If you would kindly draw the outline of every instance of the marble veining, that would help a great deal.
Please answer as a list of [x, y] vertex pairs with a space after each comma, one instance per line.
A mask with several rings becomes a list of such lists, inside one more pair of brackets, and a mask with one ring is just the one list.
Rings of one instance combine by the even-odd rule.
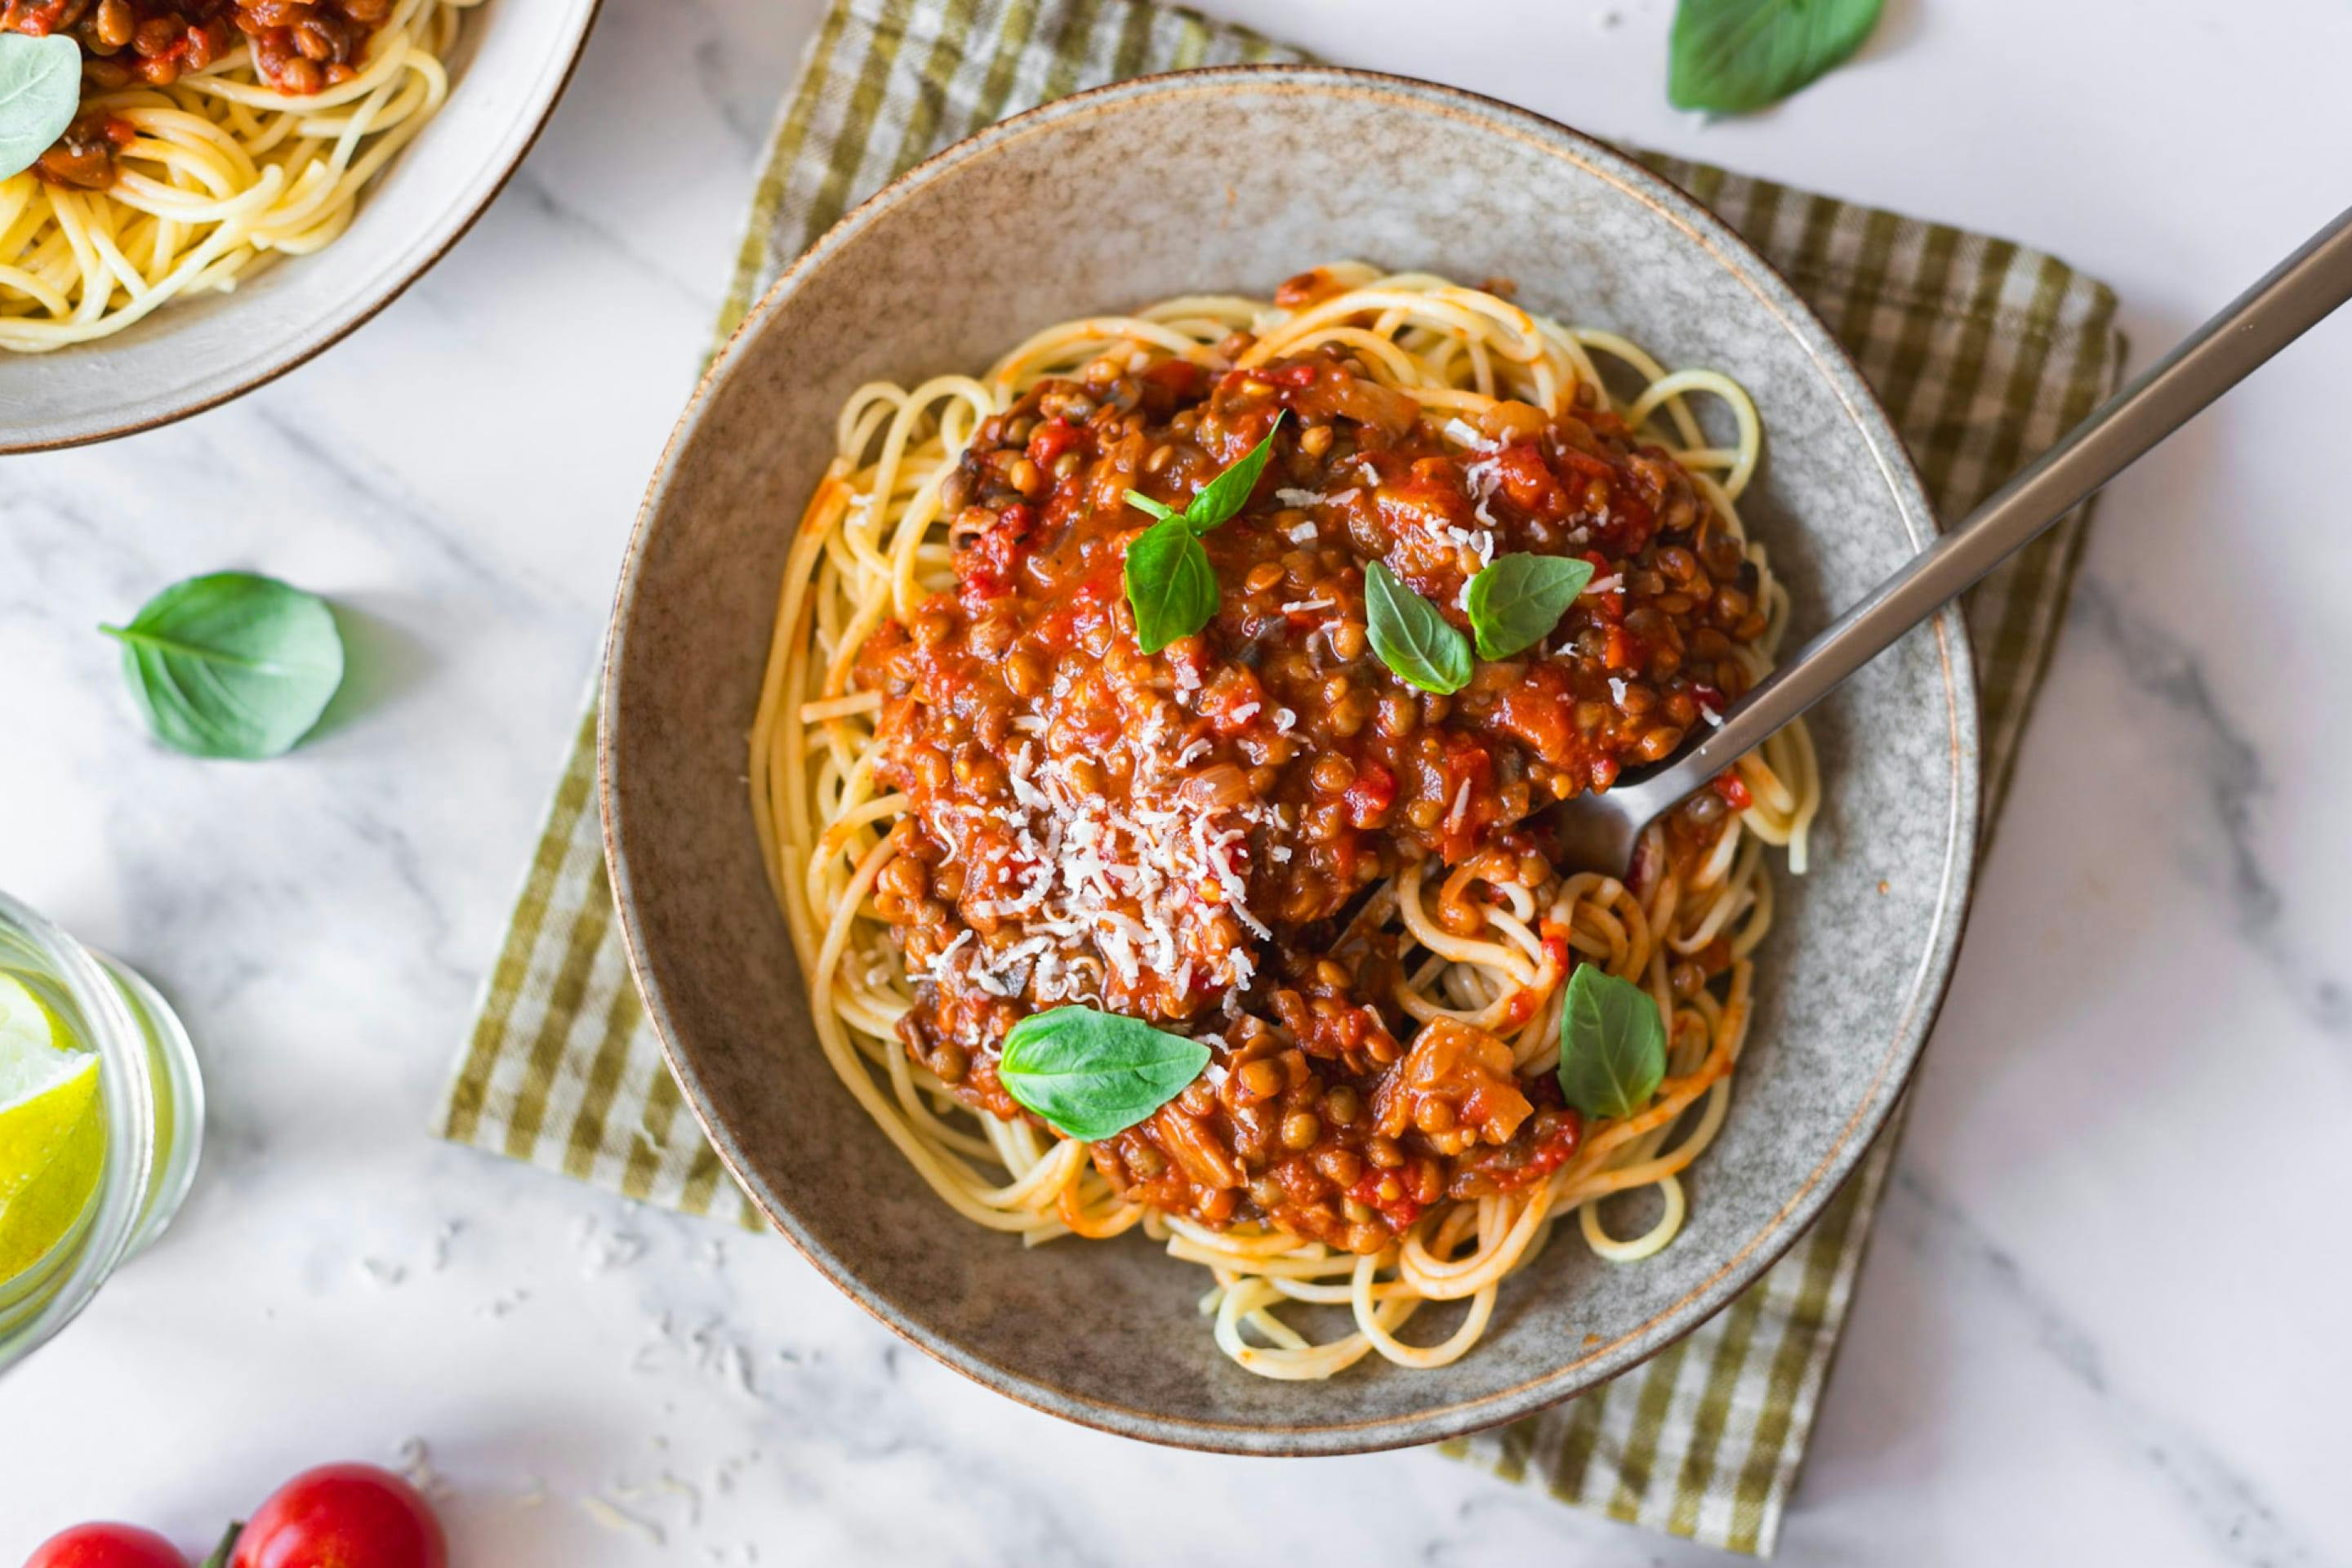
[[2112, 1440], [2130, 1450], [2173, 1491], [2181, 1512], [2228, 1561], [2252, 1565], [2301, 1564], [2324, 1560], [2269, 1504], [2259, 1483], [2216, 1449], [2190, 1425], [2152, 1405], [2137, 1391], [2120, 1385], [2107, 1368], [2095, 1333], [2045, 1294], [2015, 1257], [1981, 1231], [1955, 1202], [1915, 1172], [1898, 1169], [1879, 1223], [1909, 1247], [1933, 1247], [1956, 1259], [1984, 1287], [1986, 1298], [2018, 1317], [2037, 1347], [2088, 1394], [2108, 1426]]
[[2200, 653], [2159, 624], [2137, 615], [2111, 586], [2093, 577], [2079, 586], [2071, 625], [2100, 640], [2117, 659], [2134, 694], [2158, 705], [2198, 776], [2205, 820], [2218, 842], [2219, 867], [2197, 868], [2204, 879], [2221, 885], [2240, 939], [2269, 963], [2295, 1005], [2315, 1027], [2337, 1042], [2352, 1043], [2352, 993], [2337, 965], [2345, 960], [2341, 928], [2310, 921], [2302, 910], [2290, 909], [2288, 894], [2266, 858], [2256, 834], [2256, 819], [2273, 786], [2262, 749], [2217, 695]]

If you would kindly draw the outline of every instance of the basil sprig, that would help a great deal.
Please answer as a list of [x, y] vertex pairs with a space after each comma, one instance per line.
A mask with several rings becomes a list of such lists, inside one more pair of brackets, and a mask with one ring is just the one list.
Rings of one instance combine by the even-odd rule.
[[1595, 572], [1591, 563], [1583, 559], [1514, 552], [1495, 559], [1470, 581], [1465, 604], [1479, 657], [1489, 659], [1507, 658], [1543, 639], [1590, 583]]
[[1177, 639], [1199, 631], [1213, 616], [1219, 601], [1218, 584], [1205, 550], [1181, 517], [1171, 516], [1148, 529], [1129, 544], [1125, 568], [1126, 594], [1134, 616], [1138, 646], [1145, 654], [1156, 653]]
[[997, 1068], [1001, 1083], [1015, 1100], [1067, 1135], [1090, 1142], [1109, 1138], [1145, 1120], [1191, 1084], [1211, 1059], [1208, 1048], [1196, 1041], [1160, 1030], [1135, 1019], [1072, 1005], [1032, 1015], [1018, 1021], [1007, 1035]]
[[191, 577], [156, 595], [127, 626], [100, 627], [123, 645], [123, 675], [158, 741], [194, 756], [257, 760], [281, 755], [310, 731], [339, 688], [344, 670], [344, 650], [333, 615], [322, 599], [274, 579], [238, 571]]
[[1401, 582], [1381, 561], [1375, 559], [1365, 565], [1367, 628], [1372, 647], [1383, 662], [1405, 682], [1433, 693], [1452, 694], [1468, 683], [1474, 668], [1469, 640], [1448, 622], [1434, 605]]
[[1213, 570], [1198, 537], [1231, 520], [1245, 505], [1270, 457], [1274, 436], [1287, 410], [1279, 410], [1265, 438], [1201, 489], [1181, 513], [1135, 489], [1125, 491], [1126, 501], [1160, 520], [1129, 545], [1125, 563], [1125, 592], [1135, 619], [1137, 644], [1146, 654], [1156, 653], [1179, 638], [1199, 632], [1215, 614], [1219, 597]]
[[1680, 0], [1670, 36], [1668, 96], [1676, 107], [1732, 114], [1759, 110], [1790, 95], [1853, 56], [1879, 21], [1884, 0]]
[[1563, 1010], [1557, 1078], [1568, 1103], [1590, 1116], [1618, 1118], [1633, 1115], [1648, 1105], [1663, 1080], [1665, 1068], [1665, 1030], [1654, 997], [1640, 986], [1589, 963], [1578, 965], [1570, 981]]
[[32, 165], [64, 132], [79, 110], [82, 73], [80, 46], [65, 33], [41, 37], [10, 33], [0, 35], [0, 178], [11, 177]]

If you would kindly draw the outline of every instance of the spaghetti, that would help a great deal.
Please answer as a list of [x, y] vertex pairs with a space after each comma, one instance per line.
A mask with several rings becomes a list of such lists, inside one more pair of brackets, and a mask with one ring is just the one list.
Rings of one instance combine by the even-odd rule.
[[[1446, 1364], [1482, 1336], [1502, 1285], [1569, 1215], [1595, 1253], [1629, 1263], [1667, 1246], [1685, 1213], [1681, 1175], [1720, 1129], [1748, 1018], [1752, 952], [1773, 918], [1767, 847], [1801, 866], [1820, 791], [1810, 739], [1792, 725], [1649, 833], [1629, 879], [1561, 870], [1546, 857], [1540, 807], [1664, 754], [1768, 669], [1788, 603], [1736, 510], [1760, 458], [1761, 427], [1746, 393], [1717, 372], [1665, 370], [1624, 339], [1536, 318], [1496, 293], [1343, 263], [1293, 279], [1272, 301], [1203, 295], [1046, 329], [987, 373], [857, 390], [789, 555], [749, 758], [761, 850], [808, 982], [820, 1043], [845, 1087], [935, 1192], [967, 1219], [1032, 1243], [1140, 1231], [1213, 1276], [1202, 1307], [1226, 1355], [1263, 1376], [1322, 1379], [1373, 1353], [1410, 1368]], [[1365, 650], [1364, 565], [1374, 558], [1456, 616], [1469, 576], [1503, 548], [1586, 556], [1597, 574], [1541, 647], [1487, 664], [1454, 697], [1414, 691]], [[1081, 1003], [1185, 1033], [1212, 1049], [1205, 1073], [1147, 1120], [1094, 1144], [1062, 1136], [1010, 1098], [994, 1070], [1006, 1028], [1037, 1009]], [[1175, 506], [1278, 425], [1274, 460], [1243, 514], [1205, 537], [1222, 601], [1209, 627], [1145, 656], [1118, 590], [1121, 552], [1147, 520], [1120, 499], [1139, 485]], [[1555, 1084], [1566, 981], [1583, 963], [1643, 986], [1666, 1023], [1666, 1073], [1649, 1102], [1623, 1117], [1580, 1116]], [[1630, 1237], [1603, 1226], [1605, 1198], [1654, 1190], [1657, 1219]], [[1691, 405], [1705, 396], [1728, 407], [1730, 441], [1710, 440]], [[1434, 1302], [1462, 1304], [1442, 1337], [1402, 1331]], [[1318, 1305], [1344, 1313], [1340, 1332], [1312, 1339], [1294, 1319]]]
[[[231, 289], [280, 256], [311, 254], [347, 228], [362, 191], [440, 107], [449, 87], [443, 61], [473, 0], [337, 0], [341, 12], [317, 1], [182, 0], [142, 21], [131, 6], [158, 0], [11, 0], [8, 26], [44, 32], [72, 20], [88, 50], [108, 47], [95, 30], [118, 9], [137, 42], [86, 58], [82, 114], [40, 163], [0, 182], [0, 349], [38, 353], [114, 334], [183, 295]], [[163, 55], [142, 58], [141, 27], [178, 28]], [[290, 41], [251, 18], [299, 12]], [[188, 10], [221, 17], [190, 22]]]

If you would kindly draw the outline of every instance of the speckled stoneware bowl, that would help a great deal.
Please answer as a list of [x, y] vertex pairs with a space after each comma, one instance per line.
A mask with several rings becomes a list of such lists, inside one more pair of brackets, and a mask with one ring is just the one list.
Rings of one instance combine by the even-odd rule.
[[350, 227], [313, 255], [283, 258], [227, 292], [183, 297], [116, 335], [37, 355], [0, 352], [0, 455], [110, 439], [185, 417], [250, 391], [326, 350], [374, 315], [446, 253], [496, 195], [531, 145], [571, 76], [601, 0], [488, 0], [470, 11], [448, 60], [453, 86], [445, 105], [364, 193]]
[[1291, 272], [1340, 256], [1517, 282], [1527, 304], [1633, 335], [1671, 366], [1719, 366], [1750, 388], [1768, 425], [1768, 459], [1743, 510], [1792, 589], [1801, 631], [1853, 601], [1930, 537], [1930, 510], [1895, 435], [1847, 358], [1778, 275], [1692, 200], [1587, 138], [1518, 110], [1416, 81], [1316, 68], [1241, 68], [1147, 79], [1081, 94], [1006, 121], [920, 166], [850, 215], [786, 273], [750, 318], [692, 401], [655, 479], [619, 584], [602, 712], [604, 824], [621, 921], [652, 1018], [693, 1110], [751, 1198], [829, 1279], [909, 1341], [987, 1385], [1048, 1412], [1135, 1437], [1256, 1454], [1328, 1454], [1433, 1440], [1523, 1415], [1623, 1372], [1721, 1308], [1796, 1238], [1881, 1127], [1920, 1048], [1952, 963], [1969, 885], [1977, 793], [1977, 716], [1961, 625], [1953, 614], [1911, 637], [1816, 712], [1827, 795], [1806, 878], [1776, 873], [1780, 914], [1759, 958], [1756, 1016], [1725, 1128], [1688, 1176], [1689, 1222], [1661, 1256], [1617, 1267], [1566, 1237], [1507, 1284], [1485, 1342], [1448, 1369], [1408, 1373], [1374, 1358], [1321, 1384], [1262, 1381], [1223, 1359], [1196, 1310], [1203, 1277], [1139, 1237], [1031, 1249], [961, 1219], [927, 1190], [835, 1080], [814, 1042], [799, 971], [761, 868], [742, 778], [744, 748], [793, 525], [832, 452], [836, 408], [861, 382], [976, 370], [1041, 323], [1186, 292], [1270, 289]]

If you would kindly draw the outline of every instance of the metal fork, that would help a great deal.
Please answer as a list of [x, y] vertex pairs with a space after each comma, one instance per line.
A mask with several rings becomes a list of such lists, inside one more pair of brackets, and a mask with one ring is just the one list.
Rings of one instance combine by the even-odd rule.
[[2042, 531], [2352, 296], [2352, 210], [2347, 211], [2130, 384], [2092, 413], [2060, 442], [1803, 647], [1723, 713], [1721, 725], [1702, 731], [1664, 761], [1601, 792], [1580, 794], [1551, 807], [1562, 868], [1628, 874], [1642, 831], [1826, 695], [1892, 644]]

